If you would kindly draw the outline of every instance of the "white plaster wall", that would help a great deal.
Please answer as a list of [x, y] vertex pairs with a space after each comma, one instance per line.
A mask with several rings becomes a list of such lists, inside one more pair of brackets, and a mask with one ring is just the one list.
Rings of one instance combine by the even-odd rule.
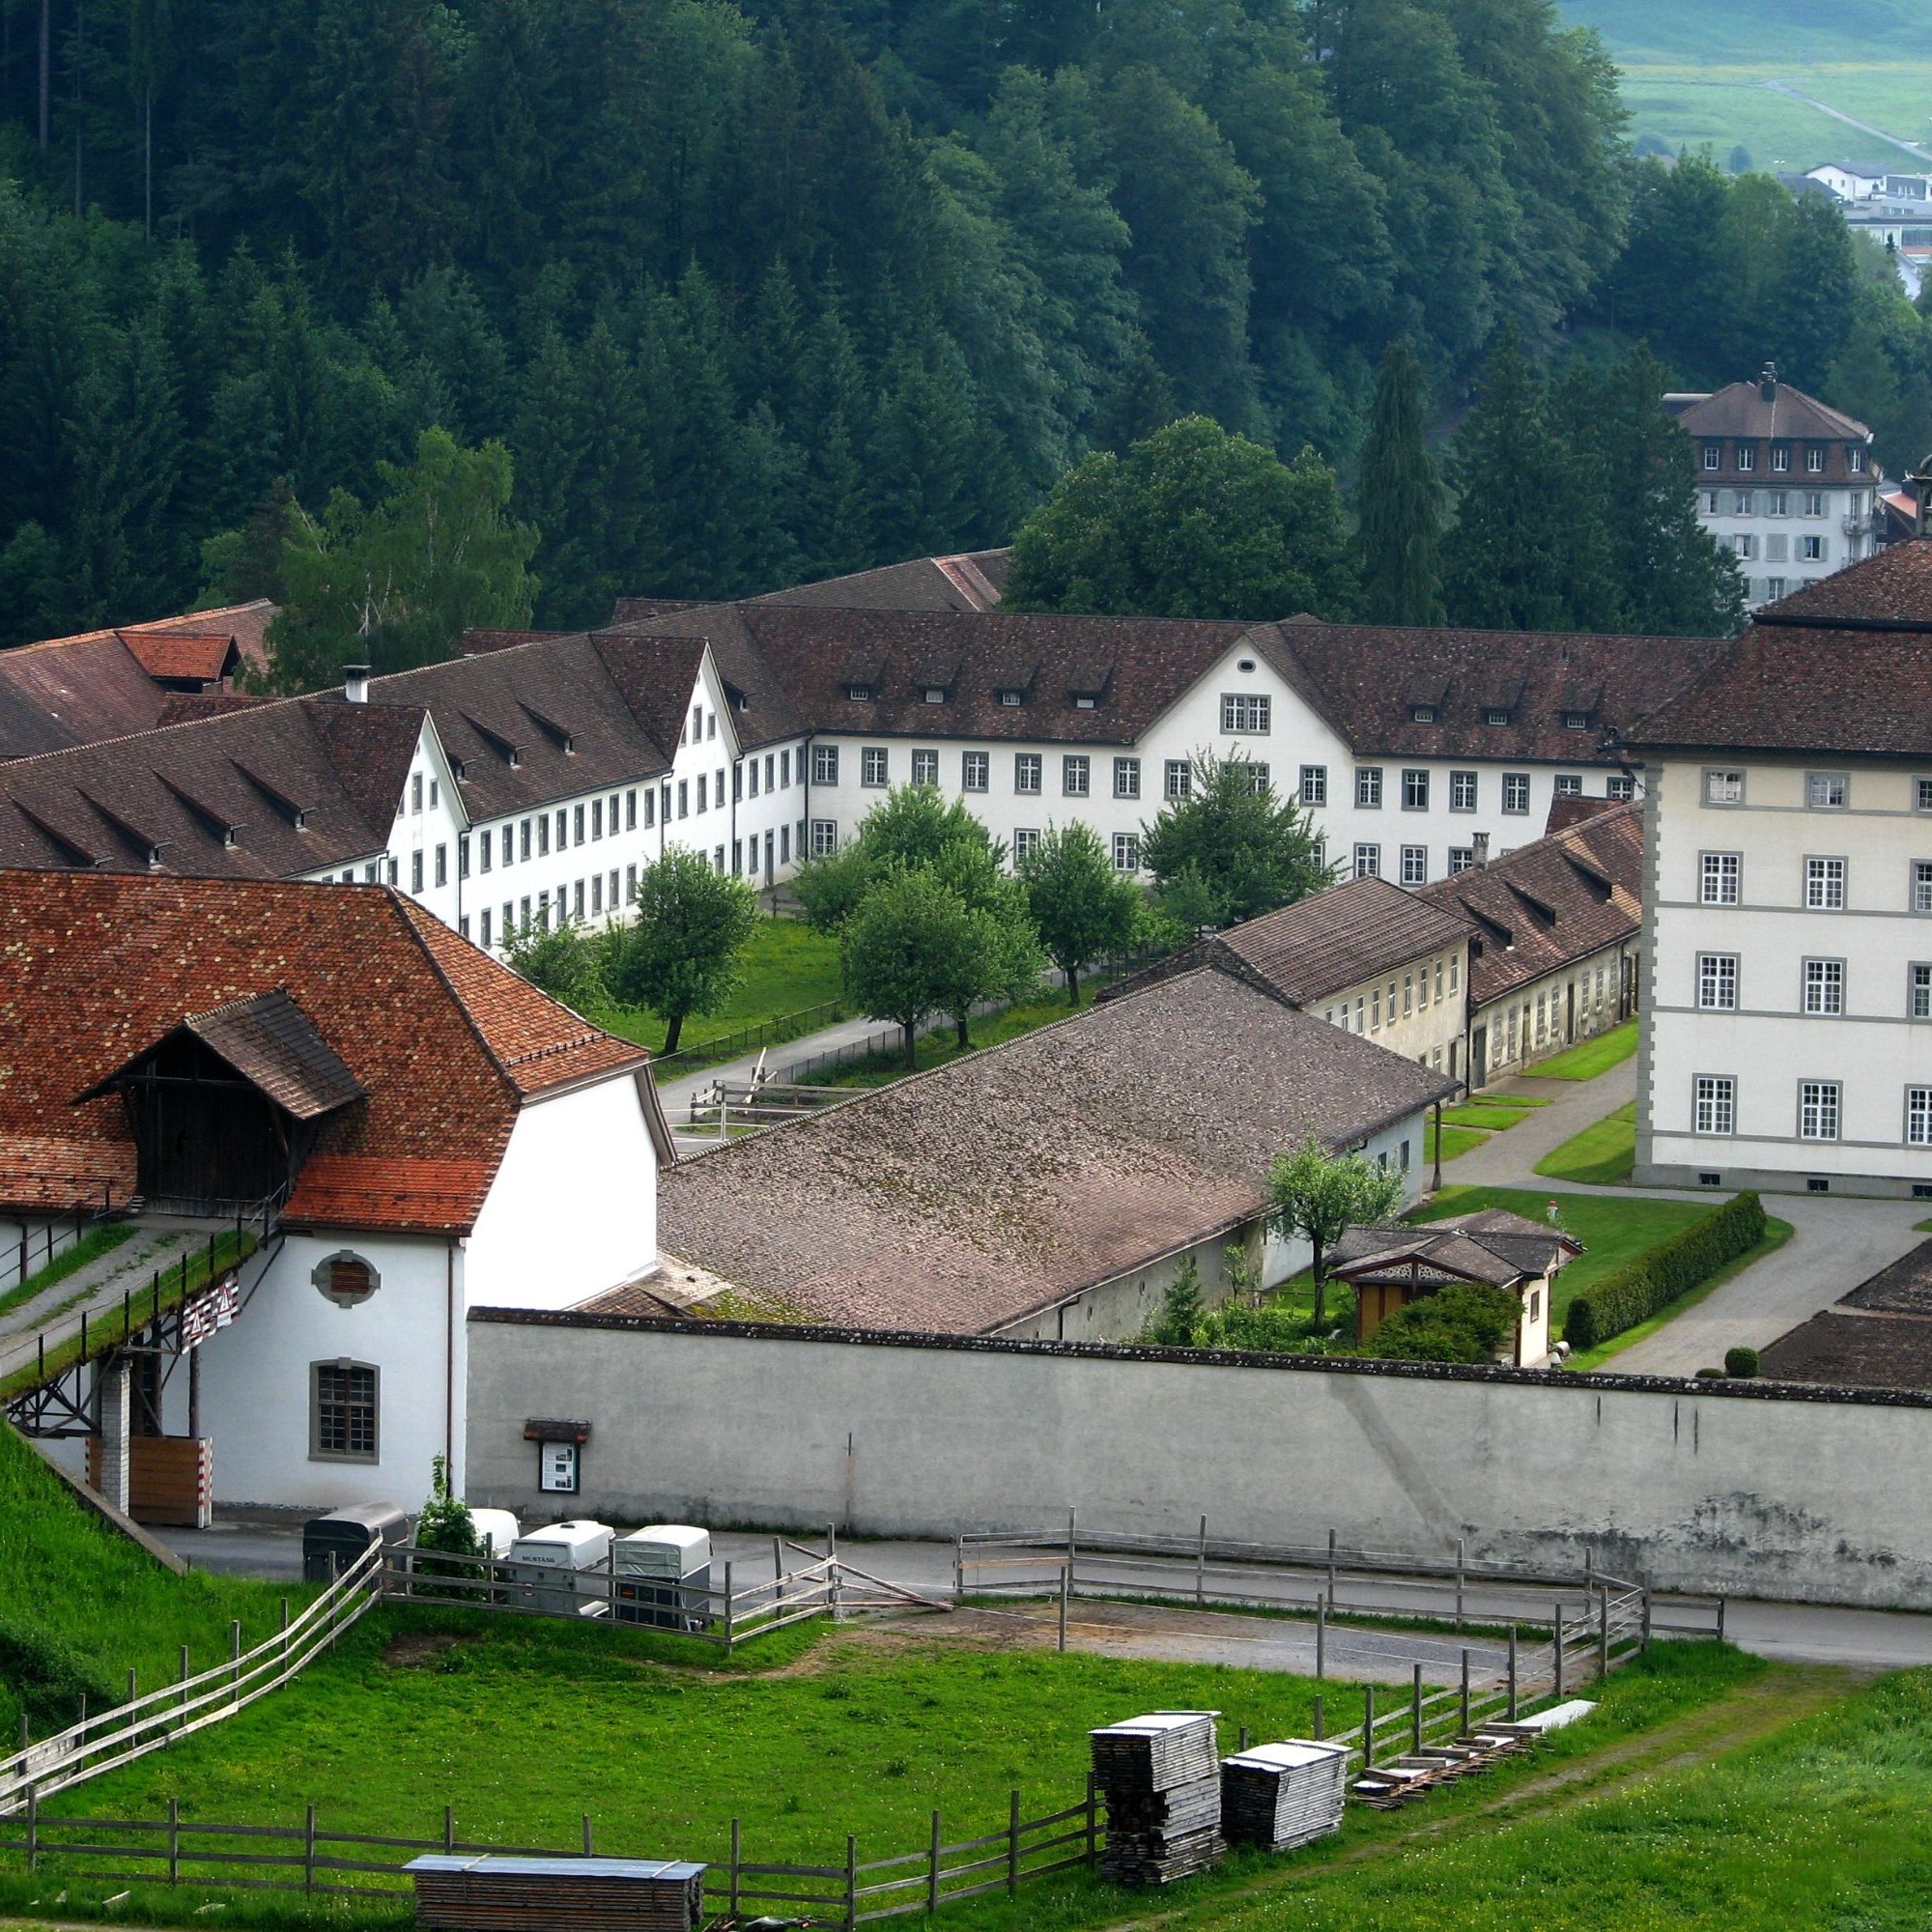
[[469, 1238], [466, 1275], [471, 1303], [555, 1309], [567, 1307], [643, 1273], [654, 1264], [657, 1162], [636, 1081], [627, 1075], [525, 1105], [519, 1114], [502, 1162]]
[[1874, 1479], [1874, 1472], [1918, 1469], [1932, 1457], [1932, 1410], [1918, 1400], [1782, 1400], [1768, 1385], [1673, 1385], [1502, 1371], [1187, 1364], [1014, 1348], [560, 1325], [550, 1326], [471, 1321], [470, 1500], [527, 1512], [540, 1506], [525, 1418], [561, 1408], [591, 1423], [578, 1513], [614, 1520], [843, 1527], [861, 1535], [948, 1537], [963, 1527], [1064, 1527], [1069, 1507], [1092, 1528], [1193, 1534], [1204, 1512], [1217, 1537], [1320, 1546], [1332, 1528], [1345, 1545], [1453, 1552], [1463, 1537], [1470, 1558], [1578, 1566], [1589, 1549], [1605, 1571], [1667, 1588], [1932, 1609], [1932, 1500], [1923, 1484]]
[[1370, 1037], [1388, 1050], [1457, 1078], [1464, 1074], [1461, 1060], [1466, 995], [1467, 948], [1465, 944], [1437, 951], [1382, 975], [1311, 1003], [1310, 1009], [1327, 1022]]
[[[1626, 1015], [1623, 989], [1627, 976], [1633, 1000], [1636, 990], [1634, 957], [1627, 968], [1624, 956], [1636, 951], [1628, 941], [1601, 951], [1488, 1002], [1470, 1016], [1471, 1030], [1487, 1030], [1486, 1084], [1620, 1023]], [[1575, 1024], [1569, 1031], [1569, 988], [1576, 987]], [[1517, 1019], [1514, 1054], [1510, 1049], [1509, 1016], [1514, 1009]], [[1539, 1000], [1543, 1003], [1541, 1034], [1537, 1022]]]
[[[1805, 806], [1805, 763], [1759, 760], [1746, 765], [1746, 804], [1719, 809], [1703, 804], [1704, 759], [1664, 762], [1656, 798], [1653, 999], [1640, 1124], [1650, 1135], [1649, 1165], [1745, 1171], [1801, 1187], [1812, 1177], [1901, 1194], [1932, 1182], [1932, 1150], [1905, 1144], [1905, 1089], [1932, 1083], [1932, 1021], [1910, 1018], [1910, 968], [1932, 960], [1932, 915], [1912, 911], [1912, 866], [1932, 859], [1932, 815], [1916, 810], [1918, 773], [1904, 765], [1820, 759], [1813, 768], [1850, 772], [1849, 808], [1814, 810]], [[1842, 1086], [1841, 1136], [1832, 1144], [1798, 1139], [1798, 1086], [1804, 1079], [1837, 1080]], [[1693, 1081], [1697, 1074], [1729, 1075], [1737, 1080], [1737, 1133], [1725, 1138], [1692, 1132]], [[1803, 1012], [1803, 964], [1807, 957], [1841, 959], [1845, 964], [1844, 1015], [1809, 1016]], [[1697, 958], [1704, 952], [1738, 955], [1738, 1010], [1717, 1013], [1696, 1008]], [[1808, 910], [1803, 902], [1805, 857], [1845, 857], [1847, 904], [1842, 911]], [[1742, 854], [1739, 905], [1707, 907], [1699, 902], [1700, 856], [1708, 850]]]
[[[432, 1457], [442, 1450], [453, 1419], [456, 1476], [460, 1486], [465, 1443], [466, 1336], [462, 1320], [464, 1257], [458, 1245], [437, 1237], [320, 1234], [291, 1236], [239, 1319], [202, 1347], [202, 1429], [213, 1441], [214, 1493], [225, 1502], [331, 1508], [355, 1501], [383, 1500], [414, 1511], [429, 1492]], [[379, 1462], [317, 1461], [310, 1456], [310, 1364], [345, 1358], [379, 1368]], [[347, 1249], [372, 1263], [382, 1281], [377, 1293], [361, 1306], [345, 1309], [328, 1300], [310, 1280], [320, 1260]], [[187, 1371], [183, 1365], [171, 1379], [165, 1399], [168, 1432], [185, 1432]], [[453, 1418], [446, 1409], [453, 1372], [455, 1395]]]
[[[1794, 453], [1795, 469], [1783, 475], [1756, 474], [1750, 484], [1711, 484], [1698, 470], [1698, 522], [1727, 550], [1735, 550], [1738, 536], [1753, 537], [1756, 555], [1738, 559], [1746, 581], [1747, 609], [1797, 590], [1833, 574], [1871, 551], [1866, 523], [1876, 480], [1866, 476], [1857, 487], [1828, 486], [1820, 479], [1805, 479], [1801, 450]], [[1800, 536], [1820, 536], [1824, 553], [1823, 560], [1807, 561], [1799, 557]], [[1774, 517], [1766, 507], [1770, 491], [1785, 491], [1789, 514]], [[1803, 513], [1806, 494], [1821, 489], [1825, 500], [1823, 514], [1808, 517]], [[1785, 536], [1787, 558], [1781, 562], [1767, 556], [1767, 537]], [[1855, 497], [1861, 505], [1859, 534], [1849, 536], [1842, 527]], [[1752, 489], [1754, 511], [1741, 515], [1734, 508], [1740, 487]], [[1719, 508], [1713, 512], [1709, 501], [1715, 489]], [[1782, 581], [1782, 590], [1773, 591], [1772, 579]]]

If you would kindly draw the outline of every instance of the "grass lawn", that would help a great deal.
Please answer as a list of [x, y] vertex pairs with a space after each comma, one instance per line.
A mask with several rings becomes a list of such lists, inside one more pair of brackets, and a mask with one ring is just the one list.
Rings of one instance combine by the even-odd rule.
[[[970, 1030], [973, 1050], [997, 1044], [1070, 1015], [1073, 1010], [1063, 995], [1057, 993], [974, 1020]], [[850, 1062], [817, 1076], [811, 1084], [875, 1089], [906, 1076], [907, 1070], [901, 1050]], [[950, 1023], [945, 1031], [922, 1037], [917, 1044], [917, 1069], [924, 1072], [961, 1057]], [[1083, 996], [1081, 1011], [1090, 1004]]]
[[[1081, 1799], [1092, 1726], [1154, 1708], [1215, 1708], [1226, 1748], [1245, 1723], [1258, 1739], [1308, 1733], [1315, 1683], [1290, 1675], [1069, 1653], [968, 1650], [906, 1631], [892, 1642], [829, 1632], [781, 1670], [723, 1673], [668, 1668], [637, 1655], [634, 1633], [533, 1620], [488, 1626], [476, 1613], [412, 1611], [406, 1628], [464, 1638], [440, 1654], [417, 1642], [412, 1662], [384, 1662], [384, 1646], [406, 1627], [397, 1611], [373, 1615], [292, 1691], [191, 1741], [50, 1802], [46, 1814], [158, 1817], [173, 1795], [185, 1820], [296, 1823], [314, 1801], [322, 1828], [432, 1836], [451, 1803], [460, 1835], [570, 1847], [588, 1810], [601, 1850], [722, 1861], [732, 1816], [741, 1819], [746, 1859], [837, 1864], [851, 1832], [861, 1860], [919, 1850], [939, 1808], [951, 1839], [1000, 1830], [1015, 1787], [1027, 1816]], [[1481, 1827], [1481, 1811], [1512, 1787], [1577, 1769], [1606, 1747], [1727, 1709], [1769, 1674], [1764, 1664], [1715, 1645], [1662, 1644], [1605, 1687], [1597, 1716], [1556, 1735], [1531, 1759], [1394, 1815], [1352, 1807], [1341, 1835], [1290, 1860], [1242, 1855], [1160, 1901], [1214, 1920], [1302, 1871], [1376, 1859], [1416, 1835]], [[947, 1909], [942, 1922], [977, 1929], [1107, 1925], [1143, 1904], [1082, 1869], [992, 1900]], [[66, 1891], [61, 1916], [99, 1915], [104, 1894], [125, 1894], [109, 1917], [186, 1924], [195, 1893], [76, 1876], [52, 1859], [35, 1882], [14, 1865], [0, 1875], [0, 1907]], [[318, 1904], [305, 1922], [408, 1922], [405, 1899], [354, 1907]], [[298, 1898], [235, 1897], [229, 1922], [304, 1922]], [[1321, 1687], [1332, 1725], [1360, 1713], [1360, 1691], [1331, 1680]]]
[[1500, 1131], [1514, 1126], [1526, 1117], [1527, 1109], [1505, 1104], [1471, 1101], [1443, 1109], [1442, 1119], [1446, 1123]]
[[77, 1243], [55, 1255], [54, 1259], [0, 1295], [0, 1315], [5, 1315], [131, 1238], [136, 1231], [132, 1223], [109, 1222], [88, 1231]]
[[1606, 1185], [1628, 1180], [1634, 1163], [1634, 1102], [1629, 1103], [1562, 1144], [1535, 1166], [1535, 1173], [1583, 1185]]
[[1637, 1022], [1633, 1019], [1549, 1058], [1535, 1063], [1525, 1070], [1528, 1077], [1578, 1081], [1592, 1080], [1634, 1054], [1637, 1043]]
[[[1441, 1129], [1441, 1161], [1448, 1162], [1485, 1143], [1490, 1135], [1475, 1128], [1445, 1123]], [[1425, 1165], [1433, 1165], [1437, 1157], [1436, 1148], [1437, 1130], [1433, 1116], [1426, 1125], [1423, 1160]]]
[[1613, 1358], [1637, 1342], [1645, 1340], [1756, 1262], [1782, 1246], [1793, 1235], [1792, 1223], [1767, 1216], [1765, 1235], [1758, 1244], [1719, 1270], [1716, 1274], [1647, 1321], [1613, 1337], [1597, 1348], [1573, 1354], [1564, 1365], [1570, 1371], [1583, 1373], [1613, 1366]]
[[1541, 1223], [1552, 1199], [1559, 1205], [1559, 1225], [1582, 1242], [1586, 1251], [1555, 1277], [1548, 1328], [1552, 1339], [1560, 1335], [1568, 1305], [1577, 1293], [1713, 1210], [1715, 1203], [1656, 1201], [1609, 1195], [1566, 1194], [1554, 1196], [1523, 1190], [1450, 1185], [1412, 1216], [1422, 1222], [1498, 1206]]
[[[738, 1031], [777, 1019], [838, 999], [841, 992], [838, 941], [796, 918], [762, 918], [743, 956], [743, 980], [727, 1005], [717, 1014], [687, 1020], [680, 1041], [680, 1050], [701, 1046]], [[599, 1009], [586, 1015], [609, 1031], [657, 1051], [663, 1049], [666, 1024], [647, 1010]]]

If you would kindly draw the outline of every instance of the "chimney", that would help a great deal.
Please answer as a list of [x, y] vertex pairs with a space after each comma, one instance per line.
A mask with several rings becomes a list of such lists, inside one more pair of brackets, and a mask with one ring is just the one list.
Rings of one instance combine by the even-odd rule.
[[1767, 361], [1761, 373], [1759, 386], [1761, 398], [1768, 403], [1776, 403], [1777, 390], [1777, 375], [1775, 362]]
[[1913, 524], [1913, 534], [1919, 537], [1926, 534], [1926, 512], [1928, 494], [1932, 494], [1932, 454], [1928, 454], [1916, 471], [1908, 470], [1903, 480], [1914, 507]]
[[350, 665], [344, 667], [344, 696], [346, 701], [353, 704], [364, 704], [368, 703], [371, 668], [367, 665]]
[[1473, 834], [1472, 838], [1473, 861], [1475, 869], [1485, 869], [1489, 862], [1490, 835], [1487, 831], [1480, 831]]

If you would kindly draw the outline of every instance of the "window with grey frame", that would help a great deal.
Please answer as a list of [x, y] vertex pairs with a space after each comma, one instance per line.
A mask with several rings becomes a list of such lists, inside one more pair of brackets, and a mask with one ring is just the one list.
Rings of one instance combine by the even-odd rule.
[[1415, 888], [1428, 884], [1428, 854], [1426, 845], [1405, 844], [1401, 849], [1401, 883], [1406, 887]]
[[1908, 967], [1908, 1017], [1915, 1019], [1932, 1019], [1932, 963], [1915, 962]]
[[1821, 857], [1807, 856], [1804, 862], [1804, 905], [1807, 910], [1843, 910], [1846, 902], [1847, 861], [1840, 857]]
[[1116, 799], [1138, 800], [1141, 795], [1141, 760], [1134, 756], [1116, 756], [1113, 761], [1113, 792]]
[[1327, 767], [1316, 765], [1304, 765], [1300, 768], [1298, 794], [1300, 803], [1305, 807], [1326, 806]]
[[1905, 1090], [1905, 1139], [1907, 1145], [1917, 1147], [1932, 1147], [1932, 1087], [1921, 1085], [1909, 1085]]
[[1738, 1007], [1739, 985], [1739, 956], [1727, 953], [1700, 953], [1697, 962], [1697, 1008], [1705, 1010], [1735, 1011]]
[[1799, 1082], [1799, 1138], [1805, 1141], [1835, 1142], [1840, 1136], [1842, 1088], [1840, 1082], [1830, 1080], [1806, 1080]]
[[1163, 796], [1170, 801], [1183, 799], [1191, 795], [1192, 767], [1187, 759], [1168, 759], [1164, 765]]
[[1735, 1132], [1736, 1115], [1736, 1081], [1733, 1076], [1700, 1075], [1693, 1080], [1693, 1132], [1700, 1135], [1730, 1135]]
[[1813, 958], [1803, 960], [1803, 1010], [1808, 1016], [1842, 1016], [1844, 1009], [1845, 984], [1845, 962], [1841, 958]]
[[1735, 905], [1740, 903], [1741, 884], [1741, 854], [1733, 852], [1707, 852], [1700, 855], [1700, 903], [1711, 905]]
[[1450, 774], [1449, 808], [1451, 811], [1471, 812], [1478, 810], [1479, 774], [1472, 770], [1452, 770]]
[[1014, 755], [1014, 790], [1016, 794], [1033, 796], [1040, 794], [1042, 787], [1042, 754], [1022, 753]]
[[1091, 757], [1086, 754], [1063, 754], [1063, 796], [1087, 798], [1091, 790]]
[[311, 1363], [310, 1460], [375, 1463], [380, 1458], [380, 1372], [374, 1365], [341, 1359]]
[[885, 747], [863, 747], [861, 753], [861, 785], [871, 788], [885, 788], [889, 782], [889, 750]]
[[990, 755], [985, 752], [969, 752], [962, 753], [962, 789], [968, 792], [984, 793], [989, 790]]
[[1808, 772], [1805, 779], [1805, 800], [1807, 808], [1813, 810], [1843, 810], [1848, 806], [1849, 775], [1842, 772]]
[[812, 748], [812, 781], [822, 785], [837, 785], [839, 781], [839, 749], [837, 745], [815, 744]]
[[1506, 773], [1502, 777], [1502, 812], [1511, 815], [1526, 815], [1530, 809], [1530, 781], [1528, 773]]
[[915, 749], [912, 753], [912, 781], [915, 786], [935, 787], [939, 784], [939, 752], [935, 749]]
[[1379, 845], [1372, 842], [1357, 842], [1354, 847], [1354, 877], [1379, 877]]
[[1382, 767], [1364, 766], [1356, 768], [1356, 806], [1362, 809], [1379, 809], [1382, 802]]
[[1430, 796], [1430, 772], [1425, 768], [1404, 768], [1402, 775], [1402, 806], [1404, 810], [1428, 810]]

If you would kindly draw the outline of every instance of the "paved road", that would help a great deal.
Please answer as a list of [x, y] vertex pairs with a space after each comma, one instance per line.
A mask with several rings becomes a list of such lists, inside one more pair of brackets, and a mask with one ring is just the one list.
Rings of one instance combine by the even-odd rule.
[[1892, 146], [1913, 154], [1924, 161], [1932, 161], [1932, 150], [1857, 119], [1778, 80], [1766, 80], [1758, 84], [1766, 89], [1799, 100], [1841, 123]]
[[1518, 1076], [1501, 1085], [1483, 1090], [1480, 1099], [1506, 1100], [1514, 1093], [1549, 1102], [1531, 1110], [1517, 1126], [1491, 1136], [1486, 1143], [1444, 1164], [1443, 1183], [1539, 1188], [1554, 1185], [1532, 1172], [1536, 1163], [1569, 1139], [1635, 1098], [1635, 1061], [1633, 1056], [1588, 1082]]

